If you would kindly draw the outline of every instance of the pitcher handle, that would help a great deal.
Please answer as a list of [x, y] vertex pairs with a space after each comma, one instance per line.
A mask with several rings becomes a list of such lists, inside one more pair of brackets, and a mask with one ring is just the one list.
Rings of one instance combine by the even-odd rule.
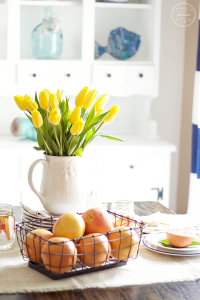
[[34, 161], [30, 167], [29, 169], [28, 176], [28, 181], [30, 186], [32, 190], [39, 198], [43, 205], [46, 203], [46, 199], [45, 199], [44, 195], [43, 195], [38, 191], [37, 190], [34, 185], [33, 182], [33, 171], [36, 165], [40, 163], [42, 163], [44, 167], [44, 171], [48, 172], [48, 169], [49, 165], [47, 161], [43, 159], [39, 159], [35, 161]]

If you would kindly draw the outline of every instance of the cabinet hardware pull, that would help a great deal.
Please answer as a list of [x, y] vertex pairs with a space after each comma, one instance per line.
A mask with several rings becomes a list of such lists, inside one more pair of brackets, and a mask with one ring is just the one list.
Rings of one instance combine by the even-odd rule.
[[66, 74], [67, 77], [71, 77], [71, 74], [69, 73]]
[[141, 78], [144, 76], [141, 72], [139, 75], [140, 79]]
[[158, 194], [157, 199], [157, 201], [162, 200], [163, 200], [163, 194], [164, 190], [162, 187], [161, 189], [157, 188], [151, 188], [151, 190], [157, 190]]
[[34, 78], [37, 77], [37, 76], [34, 72], [32, 75]]
[[108, 72], [107, 77], [109, 77], [110, 79], [111, 75], [110, 72], [109, 74]]
[[135, 167], [132, 165], [130, 165], [130, 168], [133, 169]]

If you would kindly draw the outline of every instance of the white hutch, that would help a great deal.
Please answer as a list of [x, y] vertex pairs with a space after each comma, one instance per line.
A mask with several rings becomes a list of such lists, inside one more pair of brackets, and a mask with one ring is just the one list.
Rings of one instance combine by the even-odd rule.
[[[53, 91], [57, 88], [63, 89], [66, 95], [76, 95], [85, 84], [98, 89], [100, 94], [107, 93], [115, 100], [120, 100], [122, 114], [131, 108], [133, 112], [130, 118], [122, 117], [111, 127], [110, 132], [124, 139], [124, 143], [113, 142], [99, 138], [85, 152], [86, 172], [88, 179], [88, 191], [99, 201], [110, 201], [124, 198], [136, 201], [144, 201], [148, 200], [159, 201], [165, 205], [169, 205], [171, 153], [176, 151], [174, 146], [160, 139], [157, 134], [157, 122], [151, 119], [151, 101], [158, 96], [159, 78], [160, 26], [161, 10], [161, 0], [131, 0], [125, 4], [99, 2], [94, 0], [52, 1], [0, 0], [0, 96], [10, 96], [27, 93], [32, 94], [37, 90], [48, 88]], [[9, 202], [16, 205], [23, 201], [34, 201], [35, 196], [28, 186], [27, 177], [28, 169], [32, 161], [42, 156], [41, 152], [39, 153], [31, 149], [34, 142], [20, 142], [10, 136], [0, 136], [0, 162], [2, 171], [0, 176], [2, 192], [0, 202]], [[42, 20], [45, 6], [52, 6], [60, 22], [63, 33], [63, 51], [59, 60], [37, 60], [33, 57], [31, 49], [31, 35], [33, 30]], [[98, 60], [94, 60], [94, 43], [96, 39], [103, 47], [107, 45], [110, 31], [121, 26], [142, 36], [138, 52], [131, 58], [124, 61], [119, 61], [107, 53], [101, 56]], [[8, 167], [8, 158], [11, 171]], [[36, 175], [38, 181], [40, 176]]]

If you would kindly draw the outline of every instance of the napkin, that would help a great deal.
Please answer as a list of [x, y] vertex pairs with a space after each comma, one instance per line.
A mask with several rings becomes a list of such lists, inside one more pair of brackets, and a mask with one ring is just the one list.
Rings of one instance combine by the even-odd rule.
[[[32, 203], [24, 202], [20, 202], [22, 209], [26, 211], [28, 213], [38, 218], [47, 218], [51, 216], [51, 214], [43, 208], [43, 207], [40, 201], [39, 200]], [[87, 194], [87, 200], [85, 205], [82, 211], [80, 212], [84, 212], [89, 209], [96, 207], [100, 208], [107, 209], [107, 204], [105, 203], [96, 202], [92, 197], [91, 195]], [[77, 212], [79, 212], [78, 210]], [[55, 215], [54, 217], [56, 217]]]
[[136, 220], [144, 222], [147, 226], [147, 228], [144, 228], [144, 232], [149, 233], [155, 231], [165, 231], [170, 227], [187, 228], [191, 228], [195, 229], [196, 233], [200, 235], [200, 224], [196, 222], [187, 214], [164, 214], [159, 211], [155, 213], [148, 216], [137, 216], [136, 214], [135, 218]]

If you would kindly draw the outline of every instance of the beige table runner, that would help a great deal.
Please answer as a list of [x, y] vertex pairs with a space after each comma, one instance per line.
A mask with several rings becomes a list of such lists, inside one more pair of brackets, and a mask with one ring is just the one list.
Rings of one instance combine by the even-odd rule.
[[141, 245], [139, 257], [135, 260], [131, 261], [125, 266], [115, 268], [77, 276], [71, 278], [63, 279], [55, 281], [28, 267], [28, 263], [24, 261], [21, 256], [17, 242], [15, 240], [15, 244], [12, 249], [5, 251], [0, 251], [0, 293], [6, 293], [43, 292], [79, 289], [115, 287], [131, 285], [137, 285], [157, 283], [181, 281], [193, 281], [200, 278], [200, 256], [192, 257], [183, 257], [162, 255], [151, 251]]

